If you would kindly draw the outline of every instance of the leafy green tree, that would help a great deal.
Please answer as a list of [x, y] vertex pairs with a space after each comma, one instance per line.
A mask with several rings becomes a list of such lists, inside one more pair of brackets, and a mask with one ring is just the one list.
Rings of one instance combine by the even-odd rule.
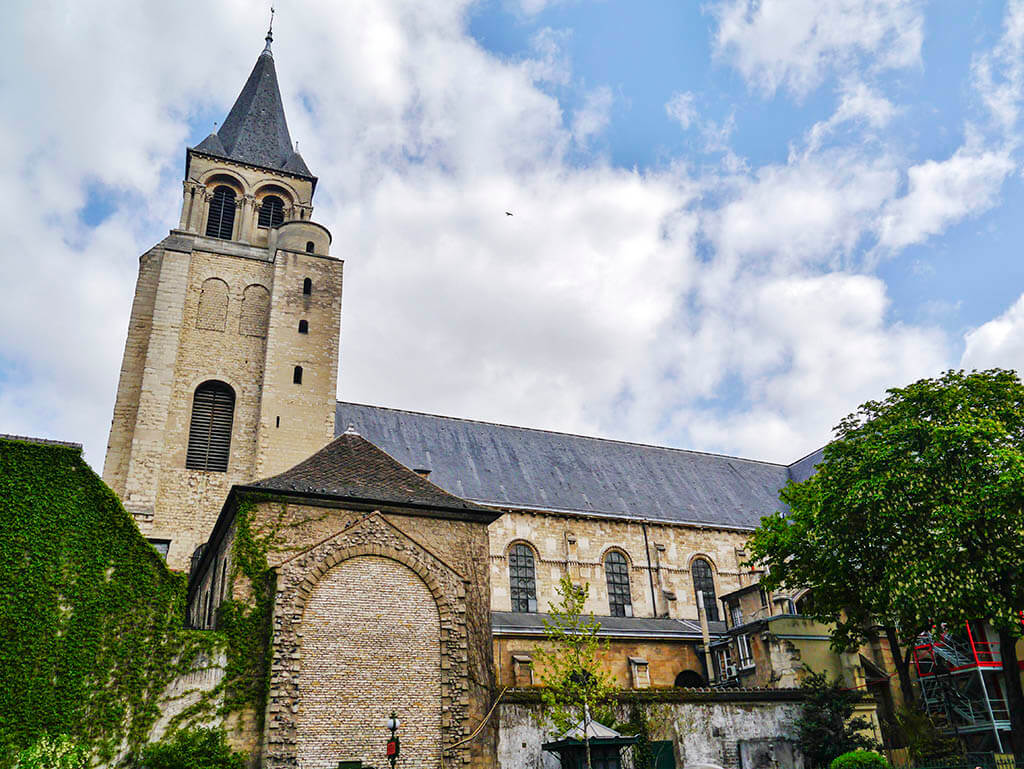
[[591, 613], [584, 614], [583, 610], [589, 593], [589, 584], [576, 585], [567, 575], [562, 577], [556, 590], [559, 601], [550, 605], [550, 619], [545, 619], [544, 624], [548, 644], [535, 649], [535, 656], [541, 664], [541, 696], [545, 715], [559, 732], [566, 732], [582, 723], [588, 769], [592, 766], [588, 729], [592, 722], [611, 724], [614, 719], [611, 707], [614, 690], [610, 676], [598, 656], [608, 645], [599, 638], [600, 624]]
[[796, 721], [797, 743], [809, 767], [826, 767], [839, 756], [858, 749], [874, 750], [879, 747], [876, 741], [860, 733], [871, 728], [870, 722], [862, 717], [853, 718], [855, 706], [861, 699], [861, 694], [844, 688], [838, 680], [829, 682], [824, 673], [811, 673], [801, 684], [805, 697], [802, 716]]
[[840, 648], [854, 646], [881, 623], [898, 660], [901, 688], [908, 703], [914, 700], [908, 669], [911, 643], [921, 632], [942, 621], [957, 627], [970, 620], [988, 620], [998, 629], [1018, 749], [1024, 749], [1024, 704], [1014, 646], [1021, 633], [1021, 612], [1024, 608], [1024, 387], [1014, 372], [995, 369], [981, 372], [949, 371], [939, 378], [921, 380], [907, 387], [889, 390], [884, 400], [867, 402], [840, 423], [813, 477], [787, 486], [780, 496], [790, 510], [765, 518], [750, 542], [751, 557], [769, 568], [766, 586], [810, 587], [814, 596], [812, 617], [835, 625], [833, 644]]
[[232, 750], [227, 742], [223, 729], [205, 728], [197, 728], [177, 732], [162, 741], [144, 747], [138, 762], [139, 769], [244, 769], [246, 761], [245, 754]]

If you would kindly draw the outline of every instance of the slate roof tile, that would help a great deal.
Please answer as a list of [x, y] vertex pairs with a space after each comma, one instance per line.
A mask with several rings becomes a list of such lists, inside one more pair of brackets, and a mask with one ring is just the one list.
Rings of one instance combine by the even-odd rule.
[[355, 432], [347, 431], [309, 458], [280, 474], [251, 484], [252, 488], [392, 505], [424, 507], [465, 513], [482, 514], [494, 520], [498, 512], [456, 497], [422, 477]]
[[[339, 401], [336, 408], [336, 425], [354, 424], [358, 431], [407, 466], [431, 470], [430, 481], [466, 499], [493, 506], [617, 516], [754, 530], [763, 516], [784, 508], [777, 495], [792, 475], [790, 466], [698, 452], [496, 424]], [[792, 473], [808, 476], [820, 457], [818, 451], [793, 466]]]

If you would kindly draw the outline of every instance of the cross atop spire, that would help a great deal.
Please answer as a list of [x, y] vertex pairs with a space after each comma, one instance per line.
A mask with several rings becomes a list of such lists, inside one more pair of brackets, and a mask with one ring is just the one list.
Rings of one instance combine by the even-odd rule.
[[270, 11], [271, 16], [267, 34], [265, 39], [266, 43], [263, 53], [267, 54], [272, 56], [271, 46], [273, 39], [272, 29], [275, 11], [272, 5]]

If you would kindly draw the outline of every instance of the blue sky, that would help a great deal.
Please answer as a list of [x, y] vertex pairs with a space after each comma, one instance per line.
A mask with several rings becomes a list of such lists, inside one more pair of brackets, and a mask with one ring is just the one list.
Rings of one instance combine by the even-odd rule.
[[[585, 0], [351, 0], [284, 0], [278, 4], [274, 52], [291, 131], [319, 182], [314, 216], [334, 232], [334, 253], [346, 259], [339, 398], [410, 409], [788, 461], [821, 445], [841, 417], [885, 389], [954, 367], [1024, 367], [1024, 269], [1016, 247], [1022, 236], [1021, 119], [1024, 102], [1024, 3], [897, 0], [713, 0], [697, 2]], [[0, 301], [0, 430], [82, 441], [94, 467], [102, 462], [139, 256], [178, 223], [184, 153], [223, 119], [263, 45], [266, 7], [244, 0], [164, 5], [85, 0], [68, 7], [16, 2], [1, 33], [4, 71], [22, 74], [4, 83], [8, 108], [0, 118], [0, 166], [7, 197], [0, 209], [8, 236]]]

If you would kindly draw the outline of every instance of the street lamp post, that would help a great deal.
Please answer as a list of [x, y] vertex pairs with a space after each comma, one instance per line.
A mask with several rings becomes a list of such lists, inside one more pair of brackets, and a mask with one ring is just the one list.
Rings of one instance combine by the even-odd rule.
[[390, 765], [391, 769], [395, 769], [396, 763], [398, 759], [400, 750], [400, 741], [397, 735], [397, 730], [400, 726], [400, 722], [393, 710], [390, 716], [386, 721], [385, 725], [390, 731], [390, 738], [388, 741], [386, 749], [386, 755]]

